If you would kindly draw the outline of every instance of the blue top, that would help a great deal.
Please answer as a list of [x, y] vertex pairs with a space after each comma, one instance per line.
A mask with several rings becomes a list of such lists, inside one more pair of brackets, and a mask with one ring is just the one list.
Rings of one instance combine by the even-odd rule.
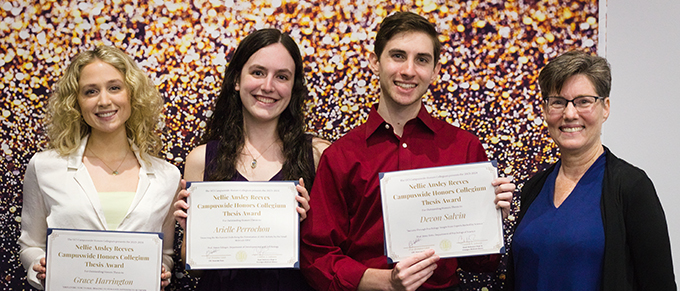
[[[197, 288], [198, 291], [283, 291], [310, 291], [314, 290], [308, 284], [298, 269], [227, 269], [223, 270], [205, 270], [199, 281]], [[217, 155], [218, 141], [209, 141], [206, 145], [206, 169], [204, 173], [204, 180], [208, 181], [208, 176], [214, 169], [211, 165]], [[276, 181], [284, 179], [283, 171], [279, 171], [270, 181]], [[247, 181], [247, 179], [237, 172], [231, 181]], [[313, 152], [309, 152], [309, 156], [313, 164]]]
[[[532, 203], [515, 232], [512, 245], [515, 271], [515, 290], [523, 291], [532, 290], [577, 290], [584, 291], [601, 289], [604, 248], [604, 230], [600, 205], [606, 157], [602, 154], [581, 178], [569, 196], [556, 208], [554, 202], [555, 181], [558, 171], [554, 171], [548, 176], [544, 185], [536, 200]], [[560, 169], [561, 163], [557, 162], [556, 169]]]

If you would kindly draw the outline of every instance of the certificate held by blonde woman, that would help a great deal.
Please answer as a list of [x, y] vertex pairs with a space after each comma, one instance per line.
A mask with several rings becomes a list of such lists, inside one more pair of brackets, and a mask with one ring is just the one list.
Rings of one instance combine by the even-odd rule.
[[162, 262], [163, 233], [110, 231], [63, 229], [48, 229], [46, 263], [50, 268], [46, 274], [45, 287], [47, 291], [56, 290], [142, 290], [156, 291], [160, 289], [160, 278]]

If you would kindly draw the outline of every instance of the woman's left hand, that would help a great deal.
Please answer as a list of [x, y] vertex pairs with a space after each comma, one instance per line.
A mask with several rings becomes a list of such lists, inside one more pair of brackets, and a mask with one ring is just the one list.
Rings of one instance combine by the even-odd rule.
[[186, 189], [186, 180], [181, 179], [180, 186], [180, 190], [174, 203], [173, 202], [174, 210], [173, 215], [175, 219], [179, 224], [182, 229], [186, 229], [186, 221], [188, 216], [187, 211], [189, 206], [187, 202], [187, 198], [190, 194]]
[[501, 208], [503, 217], [503, 220], [507, 218], [510, 212], [510, 208], [511, 206], [514, 193], [516, 187], [514, 183], [512, 183], [512, 177], [500, 177], [492, 180], [492, 186], [494, 186], [496, 196], [494, 201], [497, 208]]
[[303, 221], [307, 216], [307, 212], [310, 208], [309, 203], [310, 198], [309, 194], [304, 185], [303, 177], [299, 179], [299, 183], [296, 187], [297, 192], [298, 191], [300, 195], [295, 197], [297, 198], [296, 199], [299, 204], [300, 205], [296, 208], [300, 216], [300, 221]]
[[171, 276], [171, 272], [167, 271], [166, 272], [165, 266], [162, 266], [161, 275], [161, 290], [162, 290], [169, 285]]

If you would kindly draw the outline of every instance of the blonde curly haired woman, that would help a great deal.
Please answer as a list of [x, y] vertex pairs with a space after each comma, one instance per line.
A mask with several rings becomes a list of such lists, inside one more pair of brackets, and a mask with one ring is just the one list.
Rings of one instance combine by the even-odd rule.
[[47, 269], [45, 258], [45, 237], [48, 228], [158, 232], [164, 232], [162, 287], [167, 286], [170, 276], [174, 223], [170, 208], [180, 181], [180, 173], [176, 167], [156, 157], [162, 145], [157, 128], [164, 100], [151, 81], [128, 55], [115, 47], [101, 46], [77, 55], [56, 85], [56, 90], [49, 100], [47, 133], [50, 141], [48, 150], [36, 154], [30, 161], [25, 174], [20, 244], [20, 258], [26, 270], [29, 284], [43, 290]]

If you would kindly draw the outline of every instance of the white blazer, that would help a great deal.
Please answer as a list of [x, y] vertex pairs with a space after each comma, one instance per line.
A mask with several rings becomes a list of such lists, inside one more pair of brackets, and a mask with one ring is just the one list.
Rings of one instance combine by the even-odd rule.
[[[87, 140], [85, 136], [76, 152], [68, 156], [61, 156], [54, 150], [48, 150], [35, 154], [31, 159], [26, 170], [23, 187], [23, 206], [21, 220], [21, 234], [18, 242], [20, 246], [20, 258], [24, 267], [27, 271], [27, 279], [32, 286], [39, 289], [44, 289], [33, 268], [45, 254], [46, 233], [48, 228], [60, 228], [106, 230], [107, 224], [95, 186], [82, 160]], [[176, 167], [167, 162], [155, 157], [149, 157], [150, 164], [141, 160], [138, 148], [133, 144], [132, 148], [140, 165], [139, 180], [135, 196], [126, 215], [116, 230], [127, 231], [160, 232], [164, 233], [163, 264], [167, 271], [171, 271], [173, 264], [174, 219], [172, 213], [172, 204], [179, 187], [180, 173]]]

